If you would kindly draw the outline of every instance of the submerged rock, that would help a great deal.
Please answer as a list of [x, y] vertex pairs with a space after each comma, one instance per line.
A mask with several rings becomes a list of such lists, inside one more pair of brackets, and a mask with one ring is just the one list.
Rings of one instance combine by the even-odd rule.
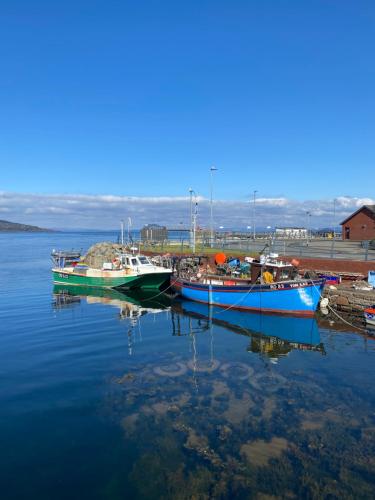
[[287, 449], [288, 443], [286, 439], [277, 437], [273, 437], [269, 443], [263, 440], [259, 440], [253, 441], [246, 443], [241, 446], [240, 452], [244, 457], [251, 465], [260, 466], [266, 466], [271, 458], [279, 458], [283, 451]]
[[139, 413], [133, 413], [123, 418], [121, 423], [124, 430], [128, 433], [133, 432], [135, 428], [136, 424], [137, 421], [139, 417]]
[[131, 373], [127, 373], [120, 377], [116, 378], [115, 377], [115, 382], [119, 384], [123, 384], [127, 382], [131, 382], [135, 379], [135, 375]]
[[223, 414], [227, 421], [234, 425], [237, 425], [248, 418], [250, 413], [250, 408], [254, 407], [254, 403], [249, 393], [248, 392], [244, 392], [241, 399], [231, 395], [229, 401], [227, 410]]
[[225, 425], [218, 425], [217, 428], [218, 436], [221, 441], [225, 441], [226, 440], [230, 437], [232, 433], [232, 429], [229, 426]]
[[215, 451], [208, 446], [208, 440], [205, 436], [197, 434], [194, 429], [190, 428], [189, 427], [187, 439], [184, 445], [185, 448], [194, 452], [199, 456], [205, 460], [206, 460], [216, 467], [223, 467], [224, 465], [223, 461]]

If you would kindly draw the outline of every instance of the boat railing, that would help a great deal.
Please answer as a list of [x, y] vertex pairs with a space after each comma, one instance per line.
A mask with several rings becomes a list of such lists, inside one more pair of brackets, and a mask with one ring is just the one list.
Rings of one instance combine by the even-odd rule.
[[229, 275], [206, 274], [205, 274], [202, 274], [201, 278], [202, 280], [217, 281], [223, 282], [223, 284], [240, 285], [248, 284], [252, 284], [251, 279], [249, 278], [244, 278], [236, 277]]
[[81, 256], [81, 252], [77, 251], [66, 251], [52, 250], [51, 254], [51, 258], [53, 263], [55, 267], [60, 268], [60, 269], [65, 267], [76, 263], [80, 260]]

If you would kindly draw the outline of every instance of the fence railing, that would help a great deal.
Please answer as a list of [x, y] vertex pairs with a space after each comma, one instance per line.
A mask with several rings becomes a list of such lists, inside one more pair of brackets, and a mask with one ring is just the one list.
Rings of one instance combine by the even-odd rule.
[[[343, 241], [338, 239], [325, 239], [321, 238], [303, 239], [287, 239], [259, 237], [254, 239], [250, 238], [245, 238], [231, 239], [215, 238], [212, 242], [207, 238], [196, 242], [196, 253], [213, 253], [221, 250], [227, 253], [245, 253], [249, 255], [256, 255], [264, 251], [276, 253], [280, 256], [290, 256], [310, 258], [327, 258], [348, 260], [371, 261], [375, 261], [375, 249], [368, 241], [364, 242]], [[181, 238], [173, 240], [167, 240], [159, 242], [142, 242], [140, 247], [144, 250], [152, 250], [160, 252], [172, 252], [191, 253], [191, 248], [189, 238]]]

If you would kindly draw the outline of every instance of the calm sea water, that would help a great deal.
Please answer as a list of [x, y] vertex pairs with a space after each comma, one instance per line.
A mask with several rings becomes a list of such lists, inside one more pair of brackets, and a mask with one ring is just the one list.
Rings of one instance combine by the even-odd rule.
[[86, 248], [97, 241], [117, 239], [117, 233], [0, 234], [1, 265], [0, 270], [0, 492], [3, 499], [231, 498], [373, 498], [375, 487], [375, 342], [352, 332], [341, 332], [319, 328], [316, 321], [263, 316], [211, 309], [202, 305], [179, 301], [172, 303], [162, 296], [155, 297], [52, 288], [49, 256], [52, 248]]

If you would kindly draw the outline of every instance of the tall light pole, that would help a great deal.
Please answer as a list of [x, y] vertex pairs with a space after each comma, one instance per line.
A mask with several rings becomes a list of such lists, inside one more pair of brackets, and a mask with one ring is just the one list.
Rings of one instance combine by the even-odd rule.
[[307, 237], [307, 241], [309, 241], [309, 218], [311, 215], [311, 214], [308, 210], [306, 213], [306, 223]]
[[189, 188], [190, 198], [190, 246], [192, 246], [193, 240], [193, 206], [192, 199], [194, 190], [191, 188]]
[[255, 190], [253, 192], [253, 238], [255, 241], [256, 232], [255, 219], [255, 215], [256, 197], [256, 193], [259, 191]]
[[335, 238], [335, 228], [336, 212], [336, 198], [334, 198], [333, 203], [333, 238]]
[[[190, 240], [190, 244], [192, 248], [192, 253], [195, 254], [196, 244], [196, 228], [198, 209], [198, 205], [196, 192], [191, 188], [189, 188], [190, 198], [190, 236], [191, 236]], [[193, 194], [195, 199], [194, 210], [193, 209]]]
[[215, 166], [211, 166], [210, 169], [210, 246], [212, 249], [213, 245], [214, 232], [213, 223], [213, 172], [218, 170]]
[[197, 198], [195, 193], [194, 191], [195, 201], [195, 202], [193, 214], [193, 239], [192, 250], [193, 254], [195, 254], [196, 248], [196, 229], [198, 210], [198, 205]]

